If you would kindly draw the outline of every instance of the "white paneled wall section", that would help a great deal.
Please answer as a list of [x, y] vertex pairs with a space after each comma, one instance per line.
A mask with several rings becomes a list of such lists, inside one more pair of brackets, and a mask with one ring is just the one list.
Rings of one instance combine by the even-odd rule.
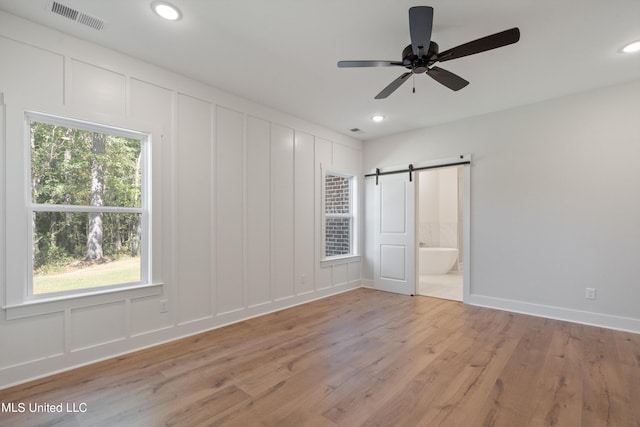
[[[2, 194], [3, 246], [3, 264], [0, 327], [0, 387], [142, 348], [360, 286], [360, 257], [321, 263], [320, 167], [324, 166], [361, 176], [361, 142], [325, 128], [248, 101], [156, 67], [0, 12], [0, 100], [4, 100], [6, 123], [2, 133]], [[73, 302], [59, 302], [32, 313], [7, 319], [7, 295], [20, 287], [26, 276], [26, 222], [23, 215], [26, 186], [22, 114], [25, 109], [90, 117], [101, 123], [141, 123], [159, 131], [152, 141], [153, 279], [162, 285], [156, 295], [99, 295]]]

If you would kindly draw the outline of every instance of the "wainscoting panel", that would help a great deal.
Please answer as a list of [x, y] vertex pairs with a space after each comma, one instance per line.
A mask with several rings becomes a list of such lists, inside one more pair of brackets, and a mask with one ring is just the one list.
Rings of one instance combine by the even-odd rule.
[[274, 301], [293, 296], [295, 292], [294, 287], [294, 156], [294, 133], [293, 129], [272, 123], [271, 132], [271, 228], [272, 280]]
[[77, 351], [124, 339], [127, 333], [127, 322], [126, 305], [124, 301], [71, 310], [70, 319], [70, 345], [71, 351]]
[[216, 129], [215, 180], [216, 190], [215, 194], [216, 224], [214, 236], [216, 267], [216, 313], [223, 313], [240, 309], [244, 307], [244, 279], [243, 268], [244, 220], [243, 193], [244, 189], [243, 114], [239, 112], [218, 106], [216, 110]]
[[[70, 96], [70, 104], [82, 111], [83, 110], [115, 116], [121, 117], [125, 117], [125, 102], [126, 76], [121, 74], [73, 59], [71, 59], [70, 64], [69, 71], [71, 75]], [[100, 85], [95, 84], [96, 81], [101, 81]]]
[[316, 198], [314, 182], [315, 175], [314, 170], [314, 136], [300, 132], [296, 132], [295, 139], [295, 266], [295, 282], [296, 294], [303, 294], [313, 290], [314, 274], [314, 213], [320, 204], [316, 202]]
[[180, 94], [178, 98], [178, 129], [179, 151], [177, 157], [178, 166], [177, 189], [178, 210], [177, 215], [178, 301], [178, 319], [180, 323], [196, 320], [212, 315], [211, 298], [212, 261], [211, 250], [212, 214], [211, 198], [212, 188], [212, 164], [211, 160], [212, 150], [211, 119], [212, 107], [210, 103], [188, 96]]
[[270, 156], [270, 122], [248, 115], [247, 120], [247, 218], [246, 222], [247, 228], [246, 269], [247, 305], [250, 307], [269, 302], [271, 298], [271, 263], [270, 240], [270, 196], [271, 168], [269, 160]]

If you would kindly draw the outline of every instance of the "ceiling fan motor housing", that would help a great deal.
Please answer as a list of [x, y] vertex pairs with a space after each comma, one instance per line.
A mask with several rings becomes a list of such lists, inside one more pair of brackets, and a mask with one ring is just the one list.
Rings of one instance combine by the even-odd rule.
[[425, 73], [428, 69], [428, 67], [437, 62], [437, 55], [439, 51], [439, 45], [431, 40], [429, 48], [426, 54], [419, 57], [413, 54], [412, 44], [405, 47], [402, 53], [403, 65], [408, 69], [412, 70], [416, 74]]

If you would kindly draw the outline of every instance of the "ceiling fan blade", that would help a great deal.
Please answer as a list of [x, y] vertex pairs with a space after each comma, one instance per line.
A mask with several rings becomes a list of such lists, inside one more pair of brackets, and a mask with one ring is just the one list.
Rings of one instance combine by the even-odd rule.
[[413, 73], [412, 71], [403, 74], [391, 83], [386, 87], [377, 95], [376, 95], [375, 99], [382, 99], [386, 98], [391, 94], [407, 80]]
[[409, 8], [409, 14], [410, 34], [413, 54], [419, 57], [421, 57], [427, 54], [429, 49], [431, 39], [433, 18], [433, 8], [428, 6], [418, 6]]
[[513, 28], [508, 30], [507, 30], [484, 37], [458, 46], [439, 53], [437, 56], [437, 61], [446, 61], [494, 49], [515, 43], [520, 39], [520, 32], [518, 28]]
[[435, 80], [452, 90], [457, 91], [463, 88], [469, 84], [469, 82], [457, 75], [449, 71], [436, 66], [432, 67], [426, 73]]
[[395, 61], [373, 60], [347, 60], [345, 61], [338, 61], [337, 65], [339, 68], [358, 67], [370, 67], [393, 66], [403, 66], [402, 62]]

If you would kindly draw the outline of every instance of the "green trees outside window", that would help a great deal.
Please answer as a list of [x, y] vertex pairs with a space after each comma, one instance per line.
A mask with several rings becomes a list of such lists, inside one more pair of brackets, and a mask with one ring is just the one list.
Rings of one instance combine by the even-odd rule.
[[106, 129], [77, 127], [65, 121], [46, 121], [36, 116], [29, 120], [32, 222], [32, 260], [33, 270], [32, 293], [36, 295], [141, 281], [141, 250], [143, 219], [143, 185], [142, 139], [120, 136]]

